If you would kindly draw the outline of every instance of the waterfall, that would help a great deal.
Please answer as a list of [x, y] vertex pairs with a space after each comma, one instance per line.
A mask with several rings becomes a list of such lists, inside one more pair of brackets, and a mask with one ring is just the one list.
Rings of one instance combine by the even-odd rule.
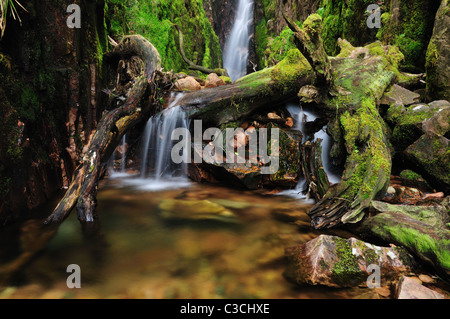
[[225, 46], [224, 53], [224, 66], [227, 70], [231, 80], [234, 81], [246, 75], [247, 63], [249, 52], [250, 29], [253, 20], [254, 0], [236, 0], [239, 2], [235, 20], [230, 36]]
[[[312, 112], [305, 110], [294, 104], [289, 104], [286, 108], [297, 120], [297, 125], [293, 128], [302, 132], [303, 136], [303, 143], [310, 139], [315, 141], [319, 138], [322, 139], [322, 148], [321, 159], [326, 173], [331, 184], [339, 183], [341, 177], [335, 170], [331, 162], [330, 153], [332, 142], [331, 137], [326, 132], [327, 125], [314, 134], [314, 136], [308, 136], [305, 131], [304, 126], [305, 122], [312, 122], [319, 117]], [[304, 178], [300, 178], [298, 184], [295, 189], [282, 192], [279, 195], [284, 195], [293, 196], [299, 198], [306, 198], [306, 196], [301, 193], [304, 189], [306, 185], [306, 181]]]
[[124, 174], [126, 173], [125, 168], [126, 170], [126, 134], [124, 134], [122, 140], [122, 151], [121, 168], [121, 173]]
[[150, 190], [155, 190], [180, 186], [187, 184], [186, 174], [187, 164], [185, 163], [176, 164], [172, 161], [171, 152], [174, 145], [177, 141], [172, 141], [172, 132], [177, 128], [182, 128], [189, 129], [189, 120], [184, 112], [177, 103], [184, 93], [176, 95], [172, 94], [171, 98], [171, 102], [165, 110], [150, 118], [147, 123], [143, 135], [141, 156], [142, 160], [140, 173], [140, 177], [137, 182], [143, 188]]
[[[126, 169], [126, 134], [124, 134], [122, 138], [122, 142], [120, 146], [118, 146], [108, 164], [110, 173], [112, 178], [118, 178], [122, 177], [127, 176]], [[117, 158], [117, 153], [121, 153], [121, 162], [120, 171], [119, 169], [115, 169], [114, 164], [114, 162]]]

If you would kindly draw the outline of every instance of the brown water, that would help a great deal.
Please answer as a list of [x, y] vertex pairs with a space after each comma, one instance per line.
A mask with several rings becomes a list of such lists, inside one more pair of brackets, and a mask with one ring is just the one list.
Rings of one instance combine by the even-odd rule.
[[[32, 255], [37, 251], [42, 250], [18, 272], [0, 285], [0, 298], [207, 298], [276, 298], [376, 298], [374, 290], [360, 288], [340, 289], [293, 285], [282, 276], [285, 266], [284, 249], [313, 239], [320, 234], [310, 227], [307, 212], [311, 205], [292, 198], [206, 185], [194, 185], [182, 189], [153, 192], [138, 191], [132, 188], [117, 188], [109, 181], [102, 183], [98, 196], [98, 211], [101, 222], [101, 230], [92, 236], [84, 237], [75, 212], [61, 225], [56, 234], [41, 231], [42, 218], [28, 221], [17, 227], [4, 230], [2, 240], [10, 240], [9, 250], [4, 244], [0, 254], [0, 272], [8, 267], [13, 268], [28, 258], [27, 251]], [[174, 199], [183, 200], [208, 200], [224, 206], [235, 214], [235, 223], [203, 220], [167, 220], [161, 216], [158, 206], [161, 202]], [[71, 263], [81, 266], [81, 289], [68, 289], [66, 283], [67, 276], [66, 269]], [[55, 207], [53, 203], [48, 213]]]

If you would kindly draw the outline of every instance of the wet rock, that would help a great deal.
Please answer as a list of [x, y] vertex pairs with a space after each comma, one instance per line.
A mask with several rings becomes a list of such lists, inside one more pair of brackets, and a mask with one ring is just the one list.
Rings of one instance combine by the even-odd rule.
[[[285, 130], [271, 123], [267, 127], [269, 130], [275, 127], [279, 129], [279, 157], [278, 168], [275, 173], [269, 174], [263, 174], [263, 165], [259, 157], [254, 158], [250, 158], [250, 154], [246, 158], [244, 163], [231, 163], [227, 162], [223, 154], [216, 154], [216, 158], [212, 161], [190, 164], [188, 171], [189, 177], [198, 182], [210, 181], [218, 181], [233, 186], [243, 187], [249, 189], [258, 189], [262, 187], [275, 187], [292, 188], [297, 185], [300, 169], [300, 151], [302, 136], [299, 131], [292, 130]], [[238, 152], [239, 140], [244, 141], [245, 145], [249, 144], [248, 138], [230, 140], [230, 146], [235, 147], [235, 152]], [[203, 154], [204, 150], [194, 144], [193, 149], [199, 156]], [[252, 126], [247, 129], [247, 133], [251, 130], [256, 128]], [[270, 143], [270, 130], [268, 136], [268, 143]], [[267, 164], [272, 166], [272, 163]]]
[[416, 281], [408, 277], [403, 276], [400, 280], [397, 286], [396, 298], [399, 299], [444, 299], [443, 295], [428, 288], [422, 285]]
[[175, 88], [178, 90], [183, 91], [197, 91], [202, 89], [201, 85], [191, 76], [187, 76], [187, 77], [177, 80], [175, 84]]
[[[435, 210], [428, 211], [423, 207], [417, 207], [402, 205], [392, 205], [384, 203], [372, 202], [372, 208], [374, 205], [384, 205], [375, 209], [382, 212], [365, 220], [361, 225], [361, 232], [377, 237], [383, 241], [395, 244], [406, 248], [425, 264], [433, 267], [437, 274], [447, 281], [450, 277], [450, 265], [449, 261], [450, 243], [450, 231], [447, 224], [442, 223], [448, 219], [448, 211], [444, 206], [442, 209], [443, 214], [436, 216]], [[405, 209], [407, 211], [399, 211]]]
[[395, 125], [392, 136], [392, 141], [396, 150], [398, 151], [402, 151], [421, 137], [424, 133], [433, 132], [440, 135], [445, 135], [449, 127], [448, 122], [450, 118], [450, 103], [446, 101], [435, 101], [428, 104], [413, 104], [406, 108], [402, 108], [397, 106], [393, 106], [388, 110], [387, 117], [390, 122]]
[[434, 25], [433, 33], [429, 43], [426, 55], [427, 88], [427, 96], [431, 99], [443, 99], [450, 100], [450, 34], [449, 30], [450, 24], [450, 3], [447, 1], [441, 1], [441, 5], [436, 14]]
[[389, 105], [393, 104], [406, 106], [420, 102], [419, 101], [420, 95], [404, 88], [396, 84], [394, 84], [392, 88], [389, 92], [386, 92], [380, 101], [381, 104]]
[[281, 118], [278, 114], [271, 112], [273, 113], [268, 113], [267, 116], [269, 119], [281, 119]]
[[419, 172], [425, 176], [430, 183], [433, 183], [433, 186], [440, 189], [446, 193], [450, 192], [450, 171], [450, 145], [449, 140], [445, 137], [432, 132], [429, 132], [421, 137], [414, 143], [405, 150], [405, 158], [410, 161], [410, 163], [416, 167]]
[[444, 136], [448, 132], [450, 131], [450, 102], [443, 100], [439, 101], [435, 101], [428, 104], [431, 109], [438, 109], [431, 118], [427, 119], [422, 122], [422, 130], [425, 132], [433, 132], [440, 135]]
[[288, 265], [284, 275], [289, 280], [299, 284], [323, 285], [333, 287], [347, 287], [366, 286], [370, 275], [373, 273], [373, 269], [368, 266], [375, 265], [380, 267], [381, 279], [381, 284], [384, 285], [399, 278], [402, 274], [409, 273], [413, 268], [414, 262], [412, 258], [403, 248], [397, 247], [379, 247], [353, 238], [347, 239], [335, 236], [321, 235], [320, 236], [304, 244], [293, 247], [287, 248], [285, 252], [288, 260]]
[[428, 275], [424, 274], [420, 274], [419, 277], [420, 280], [425, 283], [433, 283], [436, 281], [433, 278]]
[[381, 213], [398, 213], [405, 214], [421, 222], [432, 226], [436, 229], [449, 229], [447, 225], [450, 221], [450, 217], [447, 210], [444, 206], [440, 205], [432, 206], [420, 206], [398, 205], [394, 205], [387, 203], [379, 201], [372, 201], [370, 206], [372, 210]]
[[212, 88], [220, 86], [225, 85], [225, 82], [217, 75], [218, 74], [212, 73], [207, 76], [205, 84], [205, 88]]
[[189, 201], [185, 200], [164, 200], [159, 204], [160, 216], [167, 220], [188, 220], [192, 221], [209, 220], [230, 223], [235, 223], [238, 221], [235, 214], [234, 214], [229, 210], [219, 204], [206, 200], [193, 200]]

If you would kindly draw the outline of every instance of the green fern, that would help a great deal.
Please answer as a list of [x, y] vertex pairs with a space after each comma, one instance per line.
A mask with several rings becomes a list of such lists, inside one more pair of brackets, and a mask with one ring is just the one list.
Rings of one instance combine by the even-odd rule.
[[12, 17], [16, 20], [18, 20], [21, 24], [21, 20], [17, 10], [16, 5], [17, 5], [25, 11], [28, 12], [22, 5], [18, 0], [0, 0], [0, 40], [3, 36], [5, 31], [6, 25], [7, 16], [8, 12], [11, 12]]

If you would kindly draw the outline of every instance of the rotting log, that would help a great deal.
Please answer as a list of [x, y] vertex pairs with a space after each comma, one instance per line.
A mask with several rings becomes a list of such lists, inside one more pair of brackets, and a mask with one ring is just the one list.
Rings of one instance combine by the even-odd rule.
[[[345, 145], [346, 161], [342, 178], [339, 183], [331, 186], [326, 193], [308, 213], [312, 220], [312, 225], [317, 229], [328, 228], [347, 223], [357, 223], [364, 217], [366, 208], [370, 206], [370, 201], [378, 196], [383, 194], [389, 182], [392, 164], [389, 143], [385, 124], [378, 112], [377, 103], [385, 91], [395, 79], [394, 67], [391, 59], [382, 54], [372, 54], [367, 47], [367, 54], [351, 56], [351, 50], [348, 54], [333, 58], [325, 58], [320, 34], [321, 24], [321, 17], [315, 14], [308, 17], [303, 24], [303, 30], [286, 18], [288, 25], [294, 33], [296, 45], [310, 63], [317, 77], [315, 84], [317, 88], [318, 96], [310, 100], [314, 102], [313, 106], [322, 110], [325, 115], [332, 121], [339, 120], [341, 135], [343, 139], [342, 144]], [[381, 53], [386, 52], [381, 48]]]
[[326, 173], [324, 169], [321, 157], [322, 146], [321, 145], [322, 141], [323, 140], [319, 139], [312, 143], [308, 141], [302, 146], [302, 152], [301, 163], [303, 175], [306, 181], [309, 186], [309, 193], [316, 201], [320, 201], [327, 192], [330, 186], [330, 184]]
[[225, 123], [237, 121], [245, 118], [254, 112], [262, 109], [266, 107], [273, 107], [297, 96], [298, 88], [305, 85], [311, 84], [314, 80], [314, 75], [310, 66], [306, 59], [302, 56], [298, 50], [295, 49], [288, 52], [287, 57], [275, 66], [247, 75], [236, 81], [232, 84], [193, 92], [185, 93], [180, 99], [178, 103], [187, 111], [191, 119], [200, 119], [209, 124], [217, 126]]
[[293, 31], [294, 39], [294, 43], [312, 67], [316, 76], [314, 84], [321, 88], [326, 88], [327, 91], [334, 94], [334, 84], [331, 66], [323, 45], [321, 38], [322, 22], [321, 17], [317, 14], [310, 15], [303, 24], [303, 30], [283, 13], [283, 16], [289, 28]]
[[83, 154], [81, 162], [75, 171], [70, 185], [64, 196], [53, 212], [46, 220], [45, 224], [61, 223], [70, 213], [76, 205], [79, 220], [83, 223], [88, 223], [96, 220], [96, 201], [97, 187], [101, 173], [124, 134], [135, 125], [149, 116], [151, 103], [146, 105], [146, 99], [153, 87], [155, 74], [161, 67], [161, 62], [159, 54], [152, 44], [142, 36], [132, 35], [123, 38], [121, 42], [115, 47], [109, 56], [110, 59], [121, 57], [125, 59], [135, 56], [139, 57], [144, 63], [144, 73], [135, 79], [124, 104], [106, 113], [102, 117], [85, 153]]
[[229, 77], [227, 70], [219, 68], [214, 69], [210, 69], [196, 64], [187, 58], [187, 57], [184, 50], [184, 41], [183, 34], [179, 25], [172, 25], [177, 31], [178, 32], [179, 40], [179, 50], [183, 60], [189, 65], [189, 69], [192, 70], [196, 70], [206, 74], [216, 73], [220, 76], [225, 76]]

